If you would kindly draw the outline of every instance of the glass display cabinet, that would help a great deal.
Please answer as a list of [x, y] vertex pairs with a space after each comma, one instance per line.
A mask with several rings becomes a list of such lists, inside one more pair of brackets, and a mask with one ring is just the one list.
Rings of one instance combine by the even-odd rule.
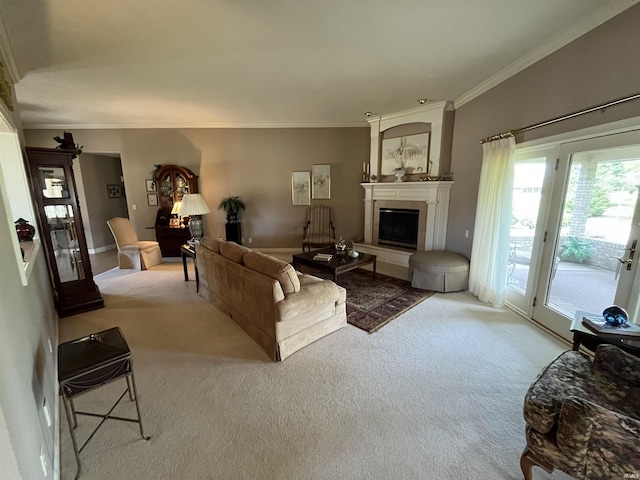
[[184, 194], [198, 193], [197, 175], [187, 168], [176, 165], [164, 165], [155, 173], [159, 200], [159, 208], [156, 218], [155, 227], [156, 239], [159, 243], [163, 257], [181, 257], [180, 247], [191, 238], [190, 230], [184, 227], [185, 223], [171, 226], [172, 210], [174, 205], [181, 200]]
[[93, 277], [76, 190], [72, 167], [72, 157], [76, 151], [69, 149], [55, 149], [26, 147], [32, 195], [37, 205], [38, 220], [53, 287], [56, 307], [61, 317], [103, 307], [104, 303]]

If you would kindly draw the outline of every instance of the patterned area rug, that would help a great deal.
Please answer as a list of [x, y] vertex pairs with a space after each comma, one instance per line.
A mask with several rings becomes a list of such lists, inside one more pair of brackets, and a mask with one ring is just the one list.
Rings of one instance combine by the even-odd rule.
[[[394, 319], [407, 310], [435, 294], [437, 292], [413, 288], [409, 281], [398, 279], [377, 273], [374, 281], [372, 272], [362, 269], [358, 269], [338, 275], [338, 283], [347, 290], [347, 322], [369, 333], [373, 333]], [[315, 270], [302, 269], [313, 275], [325, 278], [331, 278]]]

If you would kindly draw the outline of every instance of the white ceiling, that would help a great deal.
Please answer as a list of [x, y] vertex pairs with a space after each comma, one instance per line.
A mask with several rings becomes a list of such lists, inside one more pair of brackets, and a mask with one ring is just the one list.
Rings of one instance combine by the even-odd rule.
[[461, 104], [636, 3], [635, 0], [183, 0], [0, 0], [0, 41], [10, 73], [20, 79], [15, 88], [25, 128], [191, 127], [234, 126], [319, 126], [366, 125], [365, 111], [385, 114], [416, 107], [418, 99], [453, 100]]

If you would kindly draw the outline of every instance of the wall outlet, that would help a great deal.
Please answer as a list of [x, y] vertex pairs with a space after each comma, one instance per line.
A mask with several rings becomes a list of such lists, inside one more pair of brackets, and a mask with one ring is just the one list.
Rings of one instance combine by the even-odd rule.
[[53, 349], [52, 344], [50, 338], [47, 339], [48, 344], [48, 348], [50, 353], [53, 354]]
[[465, 238], [469, 238], [469, 230], [465, 230]]
[[132, 210], [136, 210], [137, 209], [137, 205], [136, 204], [132, 204]]
[[250, 245], [252, 242], [252, 237], [249, 237], [248, 241]]

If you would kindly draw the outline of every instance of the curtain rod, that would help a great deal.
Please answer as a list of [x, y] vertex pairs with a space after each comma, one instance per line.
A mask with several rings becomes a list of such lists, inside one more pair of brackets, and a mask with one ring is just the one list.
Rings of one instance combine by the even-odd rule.
[[613, 106], [640, 98], [640, 92], [598, 105], [584, 109], [568, 114], [557, 117], [521, 128], [502, 133], [485, 138], [480, 141], [481, 144], [488, 142], [510, 137], [531, 130], [559, 122], [599, 110], [603, 110], [609, 107]]

